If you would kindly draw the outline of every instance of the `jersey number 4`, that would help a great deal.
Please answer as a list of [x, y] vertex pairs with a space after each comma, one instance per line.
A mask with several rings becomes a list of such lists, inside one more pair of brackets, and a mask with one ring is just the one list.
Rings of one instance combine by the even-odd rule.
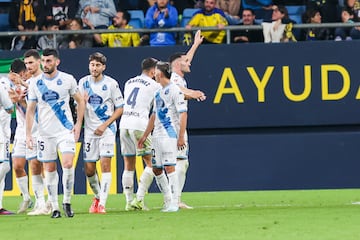
[[134, 108], [136, 104], [136, 100], [139, 90], [139, 88], [137, 87], [135, 88], [134, 88], [127, 99], [127, 104], [131, 106], [131, 108]]

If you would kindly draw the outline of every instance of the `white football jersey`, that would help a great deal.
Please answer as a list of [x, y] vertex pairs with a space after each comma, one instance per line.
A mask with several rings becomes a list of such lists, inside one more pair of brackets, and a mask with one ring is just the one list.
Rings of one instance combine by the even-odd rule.
[[[33, 121], [32, 132], [32, 136], [35, 137], [37, 136], [38, 132], [38, 111], [37, 109], [39, 108], [36, 108], [35, 110], [34, 123]], [[41, 74], [37, 76], [33, 76], [27, 80], [26, 79], [26, 83], [27, 83], [29, 87], [30, 85], [30, 83], [37, 80], [38, 78], [39, 80], [42, 76], [42, 74]], [[28, 94], [26, 97], [26, 101], [28, 101]], [[25, 135], [26, 133], [26, 126], [25, 128]], [[25, 126], [26, 124], [26, 120], [24, 124]]]
[[[94, 134], [95, 130], [102, 124], [111, 117], [115, 109], [123, 107], [124, 103], [123, 97], [119, 87], [118, 82], [114, 79], [106, 75], [104, 75], [102, 80], [98, 82], [94, 82], [90, 74], [82, 78], [79, 82], [79, 89], [82, 94], [86, 92], [88, 96], [88, 100], [86, 103], [86, 109], [84, 117], [85, 119], [85, 137], [99, 138], [100, 136]], [[111, 135], [115, 135], [117, 130], [116, 121], [114, 121], [105, 131], [102, 136]]]
[[155, 94], [155, 105], [154, 110], [156, 115], [155, 120], [155, 125], [153, 133], [153, 137], [164, 137], [177, 138], [179, 129], [180, 128], [179, 115], [182, 112], [187, 112], [187, 107], [186, 103], [184, 99], [184, 95], [181, 91], [178, 86], [171, 82], [168, 85], [158, 90]]
[[11, 84], [9, 79], [4, 77], [3, 76], [0, 80], [0, 136], [1, 142], [4, 142], [4, 140], [8, 141], [10, 139], [11, 135], [11, 130], [10, 126], [11, 118], [11, 114], [10, 114], [6, 111], [10, 109], [14, 106], [8, 94], [8, 90], [10, 89]]
[[[187, 88], [187, 83], [185, 79], [176, 73], [174, 72], [172, 72], [171, 76], [170, 81], [174, 83], [178, 86], [182, 87]], [[187, 104], [187, 102], [189, 101], [185, 100], [186, 104]]]
[[28, 101], [36, 101], [38, 110], [38, 132], [40, 136], [47, 137], [55, 137], [63, 134], [63, 132], [72, 130], [74, 126], [72, 115], [69, 103], [70, 97], [78, 92], [77, 82], [73, 76], [64, 72], [58, 71], [54, 78], [47, 78], [44, 73], [41, 76], [37, 77], [35, 81], [31, 81], [28, 91]]
[[128, 129], [145, 131], [147, 126], [151, 109], [153, 105], [154, 95], [157, 90], [162, 87], [156, 81], [149, 77], [143, 74], [130, 79], [125, 83], [124, 92], [124, 111], [120, 121], [120, 129]]

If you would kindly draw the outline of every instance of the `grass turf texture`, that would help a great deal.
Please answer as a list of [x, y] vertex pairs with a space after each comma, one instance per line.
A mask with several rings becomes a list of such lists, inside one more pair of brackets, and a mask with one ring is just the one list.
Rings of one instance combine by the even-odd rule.
[[[1, 239], [77, 239], [99, 239], [103, 240], [108, 239], [154, 239], [158, 240], [185, 239], [204, 239], [208, 240], [239, 239], [303, 240], [360, 239], [360, 205], [353, 205], [352, 202], [360, 201], [360, 190], [346, 189], [348, 190], [260, 191], [183, 193], [183, 200], [190, 205], [194, 206], [194, 210], [181, 210], [175, 213], [161, 213], [162, 194], [151, 193], [146, 196], [146, 205], [152, 209], [148, 211], [124, 212], [125, 200], [123, 195], [110, 195], [107, 204], [107, 215], [88, 214], [88, 209], [91, 203], [92, 195], [75, 195], [72, 199], [72, 203], [75, 214], [74, 218], [52, 219], [48, 216], [30, 216], [24, 215], [0, 216]], [[16, 211], [22, 197], [4, 197], [3, 203], [7, 209]]]

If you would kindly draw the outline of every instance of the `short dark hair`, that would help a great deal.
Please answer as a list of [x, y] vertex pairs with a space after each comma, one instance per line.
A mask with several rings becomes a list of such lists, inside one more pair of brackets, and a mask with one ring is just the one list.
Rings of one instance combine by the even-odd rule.
[[50, 48], [46, 48], [45, 50], [44, 48], [42, 55], [45, 56], [51, 56], [51, 55], [55, 57], [55, 58], [59, 58], [59, 53], [56, 49]]
[[32, 56], [33, 57], [36, 59], [40, 59], [41, 58], [39, 52], [37, 50], [33, 49], [31, 49], [27, 50], [24, 54], [24, 58], [27, 58]]
[[94, 60], [103, 64], [104, 65], [106, 64], [107, 60], [106, 56], [103, 54], [99, 52], [96, 52], [94, 53], [89, 56], [89, 62]]
[[171, 63], [177, 59], [182, 57], [183, 56], [187, 54], [184, 52], [175, 52], [177, 53], [172, 54], [169, 59], [170, 64]]
[[19, 73], [23, 71], [26, 71], [26, 66], [22, 59], [16, 58], [18, 59], [16, 59], [11, 63], [10, 70], [15, 73]]
[[155, 68], [158, 61], [157, 59], [153, 58], [149, 57], [151, 58], [146, 58], [142, 61], [141, 65], [141, 69], [144, 70], [148, 70], [152, 68]]
[[156, 68], [163, 73], [166, 78], [170, 79], [171, 75], [171, 69], [170, 64], [169, 62], [165, 62], [159, 61], [158, 63], [157, 61]]
[[128, 24], [130, 22], [131, 16], [129, 12], [125, 10], [123, 10], [119, 11], [123, 13], [123, 20], [124, 18], [127, 22]]
[[48, 28], [54, 26], [59, 26], [59, 22], [55, 20], [47, 20], [45, 23], [46, 28]]
[[29, 29], [34, 30], [36, 26], [36, 23], [33, 21], [31, 20], [27, 20], [29, 21], [25, 21], [24, 25], [24, 29]]

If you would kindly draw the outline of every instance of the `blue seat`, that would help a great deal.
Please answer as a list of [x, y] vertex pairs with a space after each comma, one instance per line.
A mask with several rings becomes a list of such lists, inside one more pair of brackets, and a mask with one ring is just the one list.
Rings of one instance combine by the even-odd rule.
[[306, 6], [304, 5], [300, 5], [296, 6], [286, 6], [287, 10], [288, 10], [289, 18], [293, 20], [297, 23], [299, 24], [302, 23], [302, 16], [303, 14], [306, 10]]
[[139, 10], [128, 10], [129, 14], [130, 12], [131, 18], [129, 22], [129, 26], [130, 25], [134, 28], [144, 28], [144, 19], [145, 19], [143, 11]]
[[9, 22], [9, 14], [7, 13], [0, 13], [0, 31], [9, 31], [11, 28]]
[[196, 8], [186, 8], [183, 10], [182, 17], [180, 24], [180, 27], [185, 27], [192, 17], [193, 17], [194, 13], [198, 11], [200, 9]]

